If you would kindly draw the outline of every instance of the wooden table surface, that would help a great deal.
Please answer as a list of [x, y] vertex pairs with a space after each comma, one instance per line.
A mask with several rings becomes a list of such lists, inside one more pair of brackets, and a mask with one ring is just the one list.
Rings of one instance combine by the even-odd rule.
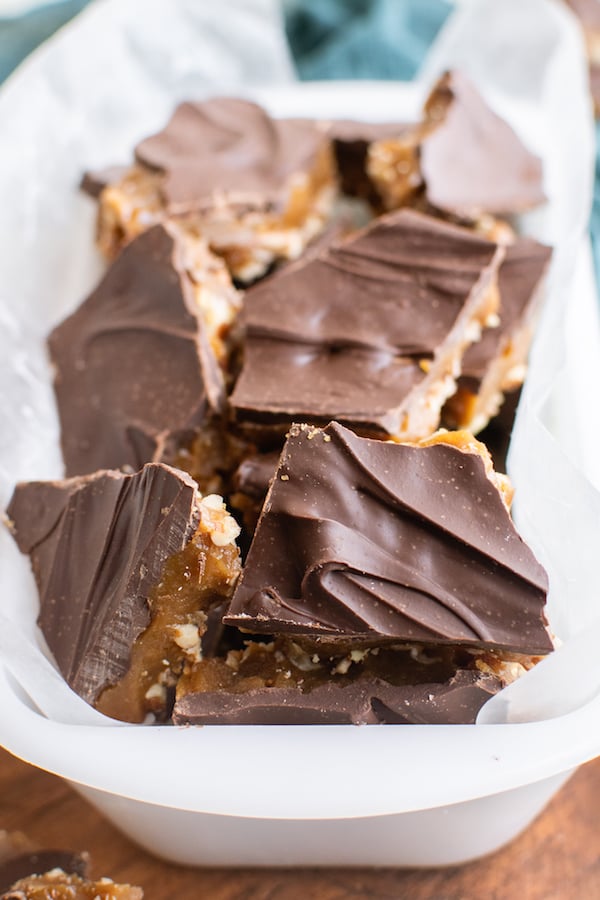
[[120, 834], [60, 779], [24, 764], [0, 749], [0, 828], [23, 831], [40, 846], [89, 851], [92, 857], [92, 874], [143, 886], [146, 900], [309, 900], [338, 900], [368, 898], [389, 898], [393, 900], [600, 900], [600, 758], [580, 769], [527, 831], [507, 847], [485, 859], [459, 867], [430, 870], [311, 869], [263, 870], [186, 869], [161, 862], [145, 853]]

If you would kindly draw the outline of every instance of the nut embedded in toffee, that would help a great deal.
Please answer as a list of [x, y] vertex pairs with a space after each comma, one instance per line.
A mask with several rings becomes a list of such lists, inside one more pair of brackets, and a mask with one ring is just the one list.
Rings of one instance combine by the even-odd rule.
[[171, 689], [186, 659], [198, 658], [208, 610], [230, 596], [239, 572], [239, 554], [234, 542], [240, 528], [228, 514], [219, 496], [200, 497], [190, 476], [163, 465], [150, 464], [134, 476], [108, 471], [60, 482], [35, 482], [19, 484], [6, 511], [20, 551], [29, 553], [40, 596], [39, 624], [68, 684], [88, 702], [107, 714], [128, 721], [141, 721], [149, 711], [163, 718], [168, 712]]
[[264, 439], [277, 431], [282, 435], [293, 420], [324, 424], [334, 418], [364, 433], [411, 439], [429, 435], [438, 425], [441, 405], [454, 388], [462, 355], [467, 345], [479, 336], [481, 326], [497, 308], [495, 277], [505, 250], [469, 231], [410, 210], [402, 210], [375, 221], [358, 234], [252, 288], [247, 292], [241, 318], [246, 333], [243, 367], [229, 402], [235, 418], [250, 435]]
[[540, 656], [553, 649], [543, 613], [547, 589], [547, 575], [514, 528], [503, 492], [503, 481], [491, 470], [491, 462], [471, 436], [442, 435], [426, 447], [360, 438], [335, 422], [322, 430], [299, 424], [292, 427], [270, 488], [244, 570], [224, 621], [247, 631], [272, 634], [289, 633], [342, 642], [351, 647], [388, 642], [451, 644]]

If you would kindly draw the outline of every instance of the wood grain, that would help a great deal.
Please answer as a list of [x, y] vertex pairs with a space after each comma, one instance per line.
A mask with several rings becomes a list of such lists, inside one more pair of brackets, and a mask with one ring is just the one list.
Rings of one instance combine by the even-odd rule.
[[90, 851], [95, 876], [108, 875], [116, 880], [143, 886], [146, 900], [306, 900], [359, 900], [363, 898], [405, 900], [600, 900], [600, 758], [579, 770], [525, 834], [494, 855], [464, 866], [431, 870], [351, 869], [235, 870], [213, 869], [192, 870], [166, 864], [144, 853], [112, 827], [60, 779], [30, 767], [0, 749], [0, 828], [23, 831], [41, 846]]

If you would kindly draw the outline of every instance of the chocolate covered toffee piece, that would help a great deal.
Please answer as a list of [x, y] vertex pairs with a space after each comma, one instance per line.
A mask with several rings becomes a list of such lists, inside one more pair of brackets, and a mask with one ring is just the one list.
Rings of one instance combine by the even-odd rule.
[[377, 188], [385, 208], [393, 209], [421, 198], [443, 214], [463, 220], [477, 220], [482, 214], [509, 215], [522, 212], [544, 202], [541, 161], [527, 150], [511, 127], [490, 108], [466, 75], [454, 70], [443, 75], [434, 87], [425, 105], [423, 122], [399, 137], [384, 139], [369, 145], [367, 173]]
[[441, 406], [454, 389], [463, 352], [497, 308], [496, 273], [505, 250], [469, 231], [407, 209], [382, 217], [350, 239], [333, 246], [305, 264], [299, 262], [247, 292], [241, 320], [245, 330], [244, 365], [229, 402], [235, 418], [249, 434], [263, 436], [284, 431], [293, 420], [322, 424], [335, 418], [365, 433], [413, 439], [430, 434], [438, 425]]
[[60, 870], [63, 875], [75, 875], [82, 879], [86, 876], [89, 865], [89, 859], [87, 854], [78, 854], [66, 851], [48, 849], [18, 854], [0, 862], [0, 898], [5, 897], [4, 892], [9, 891], [14, 884], [22, 879], [26, 879], [34, 875], [38, 876], [54, 870]]
[[127, 721], [141, 721], [149, 711], [162, 717], [168, 713], [169, 693], [185, 660], [198, 658], [208, 610], [230, 596], [241, 566], [235, 540], [240, 530], [217, 495], [200, 496], [190, 476], [161, 464], [148, 464], [136, 475], [107, 471], [65, 481], [18, 484], [6, 513], [21, 552], [29, 553], [40, 596], [39, 624], [67, 682], [79, 695], [106, 714]]
[[505, 394], [517, 389], [524, 381], [527, 365], [527, 357], [533, 334], [534, 323], [542, 298], [545, 277], [552, 253], [551, 249], [529, 238], [518, 238], [516, 243], [508, 247], [499, 271], [498, 282], [500, 298], [499, 321], [496, 327], [485, 329], [480, 340], [468, 348], [464, 356], [457, 391], [447, 402], [443, 414], [444, 420], [453, 427], [465, 428], [478, 433], [499, 410]]
[[224, 378], [219, 362], [227, 363], [227, 331], [240, 301], [221, 262], [204, 248], [205, 256], [190, 256], [190, 247], [163, 228], [158, 225], [131, 243], [109, 269], [96, 289], [81, 306], [49, 335], [49, 348], [56, 371], [55, 386], [62, 429], [61, 440], [67, 475], [87, 474], [102, 468], [115, 468], [128, 465], [137, 470], [147, 461], [172, 461], [179, 446], [192, 440], [224, 406]]
[[141, 142], [136, 149], [136, 162], [120, 180], [101, 191], [98, 232], [100, 247], [109, 255], [152, 224], [169, 219], [193, 236], [201, 236], [224, 258], [235, 277], [246, 282], [262, 275], [275, 260], [297, 257], [306, 243], [320, 230], [330, 211], [334, 196], [335, 176], [331, 142], [325, 131], [309, 120], [272, 119], [261, 107], [244, 99], [215, 98], [202, 102], [179, 105], [164, 130]]
[[518, 534], [510, 518], [504, 492], [507, 480], [495, 474], [485, 448], [464, 432], [442, 434], [419, 446], [360, 438], [335, 422], [322, 430], [305, 425], [293, 425], [268, 493], [248, 557], [225, 622], [249, 631], [272, 634], [289, 633], [342, 642], [351, 647], [387, 642], [461, 645], [533, 656], [544, 654], [553, 649], [543, 613], [547, 589], [547, 575]]
[[173, 717], [174, 724], [452, 724], [473, 723], [482, 704], [503, 686], [503, 680], [491, 672], [481, 670], [474, 658], [463, 668], [444, 652], [417, 655], [409, 650], [393, 649], [354, 650], [347, 655], [330, 658], [307, 652], [297, 643], [278, 639], [270, 643], [249, 643], [244, 650], [230, 651], [225, 659], [201, 660], [179, 679]]
[[141, 888], [125, 884], [118, 884], [107, 878], [92, 881], [82, 878], [75, 874], [67, 874], [58, 868], [42, 874], [36, 874], [20, 879], [5, 892], [0, 895], [0, 900], [142, 900], [144, 895]]

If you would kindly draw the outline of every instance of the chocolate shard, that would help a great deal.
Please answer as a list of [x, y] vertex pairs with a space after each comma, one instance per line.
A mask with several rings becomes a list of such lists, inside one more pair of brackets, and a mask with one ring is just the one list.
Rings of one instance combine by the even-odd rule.
[[157, 226], [133, 241], [114, 262], [98, 286], [77, 311], [57, 327], [49, 337], [50, 352], [56, 370], [55, 387], [61, 423], [61, 440], [67, 476], [85, 474], [101, 469], [128, 466], [137, 471], [145, 462], [163, 459], [168, 448], [200, 428], [212, 414], [222, 409], [224, 401], [223, 377], [210, 346], [180, 246], [163, 227]]
[[124, 176], [127, 171], [127, 166], [110, 166], [103, 169], [86, 171], [83, 176], [80, 183], [80, 189], [94, 199], [98, 199], [104, 188], [110, 184], [118, 181]]
[[201, 102], [185, 102], [179, 105], [163, 130], [139, 143], [135, 152], [137, 161], [148, 168], [160, 171], [164, 175], [160, 189], [167, 211], [173, 215], [214, 206], [216, 194], [227, 196], [228, 202], [263, 207], [286, 207], [290, 178], [311, 168], [316, 158], [328, 140], [323, 130], [307, 119], [273, 119], [257, 104], [240, 98], [218, 97]]
[[[498, 287], [500, 295], [499, 326], [484, 330], [481, 339], [469, 347], [464, 355], [461, 376], [482, 381], [491, 364], [504, 349], [508, 341], [514, 342], [521, 329], [525, 327], [531, 332], [533, 325], [533, 318], [539, 304], [540, 296], [540, 288], [545, 277], [552, 254], [552, 249], [530, 238], [520, 237], [511, 245], [506, 248], [506, 255], [500, 267], [498, 277]], [[518, 385], [512, 385], [513, 390]]]
[[494, 279], [505, 250], [469, 232], [408, 209], [380, 218], [357, 235], [329, 249], [301, 266], [300, 262], [248, 291], [242, 316], [246, 339], [243, 367], [229, 402], [237, 421], [257, 433], [286, 428], [293, 420], [320, 424], [336, 419], [368, 433], [415, 439], [436, 429], [442, 403], [454, 387], [454, 375], [465, 348], [473, 339], [483, 321], [496, 306]]
[[55, 850], [49, 849], [20, 854], [5, 861], [0, 865], [0, 892], [8, 891], [18, 880], [34, 875], [40, 875], [55, 869], [59, 869], [63, 872], [84, 878], [87, 874], [89, 866], [89, 857], [85, 854], [80, 854], [62, 850]]
[[426, 104], [425, 115], [430, 127], [420, 146], [420, 166], [427, 201], [438, 210], [458, 218], [473, 219], [485, 213], [509, 215], [524, 211], [545, 202], [541, 160], [525, 147], [510, 125], [494, 112], [468, 77], [459, 71], [451, 71], [444, 74], [434, 87]]
[[192, 538], [200, 522], [199, 499], [195, 483], [189, 476], [161, 464], [148, 464], [136, 475], [107, 471], [59, 482], [35, 482], [18, 484], [6, 512], [19, 549], [30, 556], [40, 598], [39, 624], [62, 673], [71, 687], [92, 705], [106, 686], [116, 684], [128, 670], [132, 644], [150, 623], [149, 594], [160, 578], [167, 560], [183, 549]]
[[328, 682], [306, 692], [298, 688], [264, 687], [240, 693], [197, 692], [184, 695], [176, 701], [173, 716], [174, 724], [277, 724], [294, 725], [329, 724], [473, 724], [482, 705], [501, 688], [501, 683], [497, 678], [474, 671], [463, 670], [456, 673], [445, 683], [424, 683], [413, 685], [395, 685], [381, 679], [364, 677], [345, 683], [341, 680]]
[[533, 655], [545, 654], [553, 648], [543, 613], [548, 584], [546, 573], [516, 531], [498, 487], [488, 474], [483, 456], [444, 443], [416, 446], [361, 438], [334, 422], [322, 431], [302, 424], [292, 427], [264, 506], [247, 560], [225, 622], [256, 633], [293, 633], [366, 644], [391, 641], [461, 645]]

